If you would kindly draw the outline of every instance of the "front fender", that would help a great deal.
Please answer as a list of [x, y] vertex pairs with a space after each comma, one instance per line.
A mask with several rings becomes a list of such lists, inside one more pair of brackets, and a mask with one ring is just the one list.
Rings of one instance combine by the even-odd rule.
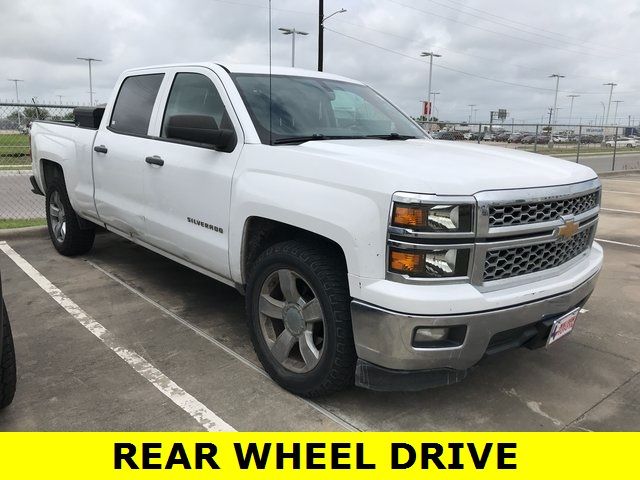
[[342, 248], [349, 273], [358, 276], [384, 278], [385, 236], [388, 207], [361, 192], [353, 191], [334, 185], [313, 182], [307, 179], [257, 171], [249, 171], [241, 175], [234, 184], [232, 195], [229, 238], [231, 275], [234, 281], [242, 284], [242, 250], [244, 230], [248, 218], [255, 216], [273, 220], [308, 231], [333, 241]]

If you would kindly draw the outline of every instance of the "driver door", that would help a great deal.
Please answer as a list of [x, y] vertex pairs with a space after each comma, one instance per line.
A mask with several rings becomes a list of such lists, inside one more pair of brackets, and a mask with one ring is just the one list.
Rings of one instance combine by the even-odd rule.
[[[221, 82], [213, 71], [200, 67], [187, 68], [177, 68], [172, 71], [171, 87], [165, 94], [164, 111], [157, 115], [153, 134], [158, 138], [144, 155], [160, 158], [162, 165], [147, 163], [144, 179], [147, 206], [145, 215], [147, 223], [148, 242], [158, 248], [208, 271], [227, 278], [230, 274], [228, 251], [228, 228], [232, 178], [243, 142], [242, 132]], [[167, 131], [169, 120], [174, 115], [205, 115], [213, 118], [214, 124], [219, 129], [234, 130], [237, 138], [234, 149], [229, 152], [217, 151], [211, 146], [170, 138]]]

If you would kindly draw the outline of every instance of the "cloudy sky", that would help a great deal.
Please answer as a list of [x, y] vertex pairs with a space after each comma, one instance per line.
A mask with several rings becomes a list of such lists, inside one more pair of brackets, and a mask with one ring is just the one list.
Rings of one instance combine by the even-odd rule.
[[[553, 103], [555, 81], [547, 76], [555, 72], [566, 76], [560, 82], [558, 122], [569, 120], [569, 93], [577, 94], [572, 118], [586, 123], [602, 116], [603, 104], [608, 102], [608, 88], [602, 83], [617, 82], [612, 100], [619, 100], [618, 123], [627, 124], [629, 114], [640, 121], [640, 2], [625, 0], [357, 0], [325, 0], [325, 14], [345, 7], [348, 11], [326, 21], [325, 46], [325, 70], [361, 80], [375, 87], [411, 115], [417, 115], [427, 90], [428, 65], [418, 54], [427, 49], [443, 55], [434, 62], [433, 90], [438, 92], [436, 106], [440, 119], [467, 120], [471, 104], [477, 104], [477, 120], [487, 120], [491, 109], [506, 108], [515, 121], [540, 121]], [[86, 63], [76, 60], [79, 55], [103, 59], [94, 68], [94, 88], [96, 100], [105, 102], [119, 73], [126, 68], [162, 63], [214, 60], [237, 63], [268, 63], [268, 0], [113, 0], [91, 1], [67, 0], [0, 0], [0, 15], [3, 19], [0, 39], [0, 101], [15, 99], [13, 84], [4, 79], [17, 78], [26, 80], [19, 85], [21, 98], [60, 102], [88, 102], [88, 76]], [[290, 37], [279, 34], [277, 27], [293, 27], [311, 33], [297, 40], [296, 66], [315, 70], [317, 41], [317, 0], [273, 0], [273, 64], [288, 65], [290, 61]], [[614, 104], [610, 116], [613, 123]]]

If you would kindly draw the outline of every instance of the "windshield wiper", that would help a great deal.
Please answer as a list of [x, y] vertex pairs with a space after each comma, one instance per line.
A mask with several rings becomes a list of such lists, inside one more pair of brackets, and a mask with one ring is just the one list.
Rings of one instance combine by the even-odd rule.
[[303, 143], [309, 141], [327, 140], [346, 139], [359, 139], [366, 138], [363, 136], [348, 136], [334, 135], [314, 134], [309, 136], [304, 136], [290, 137], [280, 138], [273, 141], [274, 145], [280, 144], [284, 144]]
[[397, 133], [393, 132], [388, 134], [370, 135], [366, 135], [365, 138], [369, 138], [389, 140], [400, 140], [415, 139], [416, 137], [412, 135], [401, 135]]

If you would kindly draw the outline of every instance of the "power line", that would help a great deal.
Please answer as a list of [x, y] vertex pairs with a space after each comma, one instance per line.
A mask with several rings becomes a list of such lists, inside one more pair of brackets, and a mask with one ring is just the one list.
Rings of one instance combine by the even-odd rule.
[[[471, 53], [467, 53], [438, 45], [437, 47], [432, 47], [459, 55], [501, 64], [507, 64], [534, 72], [542, 73], [546, 75], [548, 73], [548, 69], [536, 68], [516, 63], [509, 60], [488, 57]], [[335, 20], [337, 22], [372, 31], [378, 33], [390, 36], [407, 41], [414, 42], [418, 41], [420, 39], [407, 37], [390, 32], [370, 27], [366, 25], [349, 21]], [[604, 77], [598, 77], [583, 75], [571, 74], [571, 78], [584, 78], [599, 81], [603, 80]]]
[[453, 18], [437, 14], [433, 12], [420, 9], [416, 7], [399, 2], [395, 0], [386, 0], [392, 3], [401, 6], [424, 14], [428, 16], [433, 16], [464, 25], [473, 28], [494, 34], [541, 46], [552, 48], [559, 50], [563, 50], [571, 53], [600, 58], [611, 58], [611, 56], [607, 56], [573, 50], [545, 43], [538, 42], [533, 40], [527, 39], [506, 33], [489, 29]]
[[[453, 0], [444, 0], [448, 2], [466, 9], [478, 12], [484, 15], [500, 19], [516, 24], [548, 33], [570, 39], [586, 44], [591, 42], [585, 42], [583, 39], [556, 32], [549, 30], [544, 29], [540, 27], [535, 27], [528, 24], [524, 22], [522, 22], [505, 17], [481, 10]], [[610, 46], [602, 45], [605, 47], [612, 50], [617, 50], [619, 49]]]
[[[435, 67], [473, 77], [485, 80], [508, 85], [532, 89], [549, 92], [555, 92], [554, 88], [541, 87], [513, 82], [498, 79], [457, 69], [443, 65], [441, 62], [435, 65]], [[427, 64], [427, 63], [413, 56], [361, 39], [329, 28], [324, 28], [333, 33], [370, 46], [407, 58], [420, 63]], [[559, 93], [579, 93], [583, 95], [596, 94], [600, 94], [603, 92], [579, 92], [559, 91]]]
[[[483, 21], [506, 27], [529, 35], [533, 35], [556, 42], [562, 42], [568, 45], [583, 48], [586, 42], [579, 39], [580, 43], [576, 43], [551, 37], [537, 32], [531, 31], [502, 22], [485, 18], [477, 14], [466, 12], [465, 11], [439, 2], [435, 0], [427, 0], [434, 4], [477, 19]], [[601, 49], [605, 48], [606, 49], [614, 50], [613, 48], [594, 44], [595, 47]], [[536, 28], [525, 24], [526, 27], [530, 30], [541, 30]], [[492, 16], [509, 21], [511, 20], [493, 15]], [[483, 14], [485, 13], [478, 9], [469, 9], [479, 11]], [[520, 22], [512, 22], [516, 24]]]

